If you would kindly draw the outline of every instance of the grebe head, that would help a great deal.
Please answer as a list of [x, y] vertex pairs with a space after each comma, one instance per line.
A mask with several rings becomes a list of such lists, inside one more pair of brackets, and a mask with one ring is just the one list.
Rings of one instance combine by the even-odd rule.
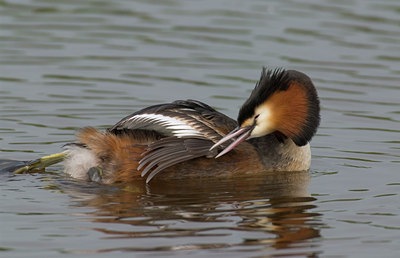
[[212, 149], [233, 138], [238, 137], [229, 146], [219, 153], [218, 157], [223, 155], [231, 150], [246, 139], [261, 137], [273, 133], [290, 138], [297, 146], [302, 146], [307, 144], [315, 134], [320, 121], [320, 113], [319, 101], [316, 90], [310, 78], [303, 73], [293, 70], [287, 70], [277, 69], [273, 71], [263, 68], [262, 74], [260, 79], [249, 97], [240, 109], [237, 121], [239, 125], [237, 128], [224, 137], [211, 148]]

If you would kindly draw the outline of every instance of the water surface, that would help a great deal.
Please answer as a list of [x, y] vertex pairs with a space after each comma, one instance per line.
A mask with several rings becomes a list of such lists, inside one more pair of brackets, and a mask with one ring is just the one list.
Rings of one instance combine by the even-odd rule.
[[312, 143], [313, 160], [310, 173], [267, 174], [251, 177], [190, 182], [178, 181], [152, 185], [104, 186], [75, 181], [63, 176], [61, 166], [56, 166], [44, 173], [29, 175], [0, 174], [1, 212], [0, 250], [5, 257], [50, 257], [83, 254], [87, 256], [162, 256], [227, 257], [297, 256], [346, 257], [398, 257], [400, 253], [400, 181], [398, 172], [400, 160], [400, 85], [400, 4], [392, 0], [376, 1], [371, 0], [246, 1], [84, 1], [19, 0], [0, 2], [0, 159], [30, 160], [60, 151], [62, 145], [72, 140], [77, 129], [89, 125], [104, 129], [127, 115], [151, 104], [168, 102], [177, 99], [199, 99], [234, 118], [260, 75], [261, 67], [297, 69], [309, 75], [317, 86], [322, 106], [322, 124]]

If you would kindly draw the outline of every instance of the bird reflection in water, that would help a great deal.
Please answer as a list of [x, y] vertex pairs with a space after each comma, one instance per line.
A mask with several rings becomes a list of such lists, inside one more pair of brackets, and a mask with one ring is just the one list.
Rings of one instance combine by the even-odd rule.
[[[94, 226], [95, 230], [105, 234], [107, 239], [136, 239], [127, 247], [111, 247], [93, 251], [97, 252], [122, 251], [155, 251], [231, 248], [241, 249], [245, 247], [253, 251], [264, 252], [290, 250], [294, 247], [303, 248], [306, 255], [313, 255], [309, 248], [316, 242], [306, 241], [320, 236], [319, 231], [320, 226], [319, 214], [311, 211], [315, 206], [315, 198], [311, 197], [308, 190], [311, 175], [307, 170], [302, 172], [264, 173], [247, 177], [182, 179], [169, 181], [156, 180], [147, 185], [141, 184], [118, 185], [114, 187], [97, 185], [86, 187], [60, 185], [72, 197], [78, 206], [88, 206], [97, 209], [90, 215], [95, 223], [100, 223], [101, 227]], [[115, 230], [115, 224], [106, 225], [109, 223], [131, 225], [123, 230]], [[144, 239], [149, 244], [143, 247], [137, 239]], [[152, 238], [157, 238], [156, 244], [152, 245]]]

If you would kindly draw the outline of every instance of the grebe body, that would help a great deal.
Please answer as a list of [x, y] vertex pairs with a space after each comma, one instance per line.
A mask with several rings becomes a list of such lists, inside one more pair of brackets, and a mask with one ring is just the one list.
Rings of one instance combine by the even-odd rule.
[[314, 86], [309, 77], [302, 73], [292, 70], [268, 70], [264, 68], [261, 77], [250, 96], [240, 109], [237, 121], [228, 117], [199, 101], [189, 100], [151, 106], [129, 115], [104, 132], [88, 127], [78, 131], [76, 142], [66, 145], [65, 172], [75, 178], [90, 180], [105, 183], [144, 181], [173, 178], [213, 176], [226, 176], [256, 173], [262, 171], [302, 171], [310, 168], [311, 156], [309, 142], [315, 133], [320, 121], [319, 112], [319, 100]]

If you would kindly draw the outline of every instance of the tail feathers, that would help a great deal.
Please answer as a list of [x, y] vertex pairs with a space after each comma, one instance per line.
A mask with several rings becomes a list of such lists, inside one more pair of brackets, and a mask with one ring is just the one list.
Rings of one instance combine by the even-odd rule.
[[56, 164], [62, 161], [63, 161], [66, 156], [66, 153], [58, 153], [46, 156], [45, 156], [35, 160], [27, 162], [25, 166], [19, 167], [12, 171], [16, 174], [19, 174], [33, 172], [40, 171], [44, 169], [49, 166]]
[[117, 156], [118, 157], [121, 151], [130, 147], [131, 143], [128, 136], [117, 136], [113, 134], [100, 132], [94, 128], [90, 127], [83, 128], [77, 135], [78, 141], [88, 148], [94, 157], [100, 158], [104, 163], [112, 161], [110, 160], [116, 161], [118, 160]]
[[135, 180], [142, 180], [140, 174], [137, 170], [138, 162], [141, 158], [141, 155], [147, 146], [148, 138], [140, 140], [137, 139], [130, 134], [123, 134], [117, 135], [108, 132], [104, 133], [90, 127], [82, 129], [77, 135], [77, 139], [79, 143], [83, 144], [85, 148], [80, 148], [80, 152], [83, 152], [86, 147], [87, 153], [80, 154], [75, 156], [81, 158], [86, 157], [85, 162], [79, 162], [79, 164], [89, 164], [89, 161], [92, 160], [91, 165], [79, 170], [81, 172], [77, 173], [75, 168], [70, 170], [66, 168], [69, 163], [74, 164], [69, 161], [74, 152], [69, 153], [65, 163], [66, 167], [65, 171], [76, 178], [83, 178], [84, 174], [87, 177], [91, 178], [91, 174], [88, 175], [88, 171], [93, 167], [101, 168], [102, 176], [101, 178], [103, 183], [124, 182]]

